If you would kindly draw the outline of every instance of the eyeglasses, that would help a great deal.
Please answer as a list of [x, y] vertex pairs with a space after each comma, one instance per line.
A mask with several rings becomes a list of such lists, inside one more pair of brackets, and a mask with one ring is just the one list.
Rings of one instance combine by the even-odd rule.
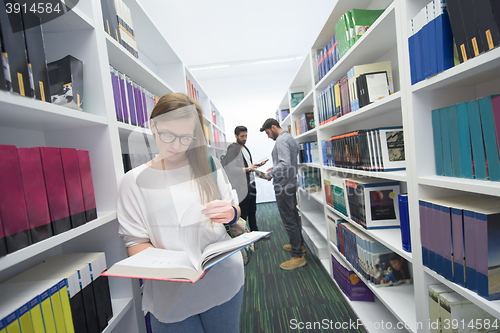
[[157, 127], [156, 122], [154, 122], [154, 125], [159, 137], [162, 142], [166, 143], [170, 143], [174, 142], [179, 137], [179, 141], [182, 145], [187, 146], [191, 144], [193, 140], [196, 140], [196, 137], [184, 136], [177, 136], [173, 134], [170, 133], [160, 132]]

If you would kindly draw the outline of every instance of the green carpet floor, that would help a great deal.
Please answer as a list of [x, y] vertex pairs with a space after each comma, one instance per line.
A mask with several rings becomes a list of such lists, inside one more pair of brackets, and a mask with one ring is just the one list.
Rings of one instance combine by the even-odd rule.
[[[334, 283], [321, 263], [309, 250], [306, 254], [307, 266], [291, 271], [282, 271], [278, 264], [289, 259], [291, 254], [283, 250], [283, 245], [288, 243], [288, 238], [280, 217], [276, 204], [272, 203], [257, 204], [257, 223], [260, 230], [273, 232], [270, 238], [259, 241], [250, 262], [245, 268], [245, 290], [240, 321], [240, 333], [318, 332], [366, 332], [365, 328], [355, 329], [324, 329], [324, 327], [336, 327], [330, 323], [356, 321], [357, 317], [345, 300], [341, 292]], [[316, 329], [298, 329], [309, 322], [311, 326], [317, 321]]]

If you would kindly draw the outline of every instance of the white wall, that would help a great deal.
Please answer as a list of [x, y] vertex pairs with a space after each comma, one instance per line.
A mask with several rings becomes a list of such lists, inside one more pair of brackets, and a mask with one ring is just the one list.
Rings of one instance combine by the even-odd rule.
[[[275, 64], [245, 66], [245, 75], [238, 75], [238, 69], [232, 69], [197, 71], [193, 73], [225, 119], [225, 128], [229, 142], [234, 142], [234, 128], [239, 125], [245, 125], [248, 129], [248, 135], [247, 146], [251, 152], [254, 161], [267, 157], [271, 160], [260, 169], [265, 170], [272, 166], [271, 152], [274, 146], [274, 140], [267, 138], [266, 132], [259, 132], [260, 128], [266, 119], [273, 117], [302, 61], [298, 60], [279, 66]], [[265, 180], [257, 179], [257, 202], [267, 202], [275, 200], [272, 183]], [[282, 71], [271, 71], [278, 66]]]

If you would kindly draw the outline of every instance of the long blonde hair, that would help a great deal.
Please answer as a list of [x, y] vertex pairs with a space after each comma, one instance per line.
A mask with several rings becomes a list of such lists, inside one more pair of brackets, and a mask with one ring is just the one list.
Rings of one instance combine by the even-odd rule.
[[168, 115], [169, 120], [195, 117], [194, 113], [189, 111], [183, 112], [170, 112], [184, 108], [191, 105], [195, 105], [197, 118], [195, 121], [195, 129], [193, 135], [196, 139], [191, 143], [186, 153], [189, 162], [191, 177], [197, 180], [199, 192], [202, 203], [207, 203], [219, 198], [219, 193], [213, 177], [211, 175], [211, 171], [209, 164], [206, 142], [202, 126], [203, 122], [203, 112], [198, 102], [192, 99], [187, 95], [183, 93], [170, 93], [161, 97], [153, 109], [149, 120], [155, 121], [153, 119], [161, 115]]

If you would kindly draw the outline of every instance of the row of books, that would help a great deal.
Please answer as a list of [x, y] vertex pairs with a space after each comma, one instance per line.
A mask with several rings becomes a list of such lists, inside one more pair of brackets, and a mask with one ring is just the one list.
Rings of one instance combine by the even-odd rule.
[[2, 296], [0, 303], [0, 322], [7, 332], [37, 332], [100, 333], [106, 328], [113, 315], [108, 277], [101, 275], [106, 269], [106, 261], [104, 252], [96, 253], [79, 253], [65, 254], [52, 257], [40, 264], [0, 284], [0, 292]]
[[458, 54], [458, 58], [460, 63], [475, 57], [484, 52], [490, 50], [499, 45], [500, 17], [500, 4], [494, 0], [465, 0], [451, 1], [446, 2], [452, 31], [456, 49]]
[[208, 145], [211, 145], [211, 138], [210, 127], [204, 123], [203, 124], [203, 130], [206, 141]]
[[500, 161], [499, 157], [500, 139], [500, 96], [494, 95], [438, 109], [432, 111], [432, 121], [436, 170], [436, 174], [439, 175], [496, 181], [500, 181]]
[[321, 142], [324, 165], [333, 167], [348, 168], [372, 171], [386, 171], [405, 170], [405, 164], [404, 138], [402, 127], [388, 127], [355, 131], [340, 135], [334, 136], [327, 140]]
[[213, 145], [218, 148], [224, 148], [225, 150], [226, 135], [221, 131], [215, 128], [213, 128]]
[[454, 66], [454, 54], [453, 37], [450, 24], [450, 20], [447, 5], [451, 1], [433, 0], [428, 4], [413, 18], [409, 22], [409, 39], [408, 37], [411, 77], [411, 83], [414, 84]]
[[188, 78], [186, 75], [187, 92], [188, 96], [192, 99], [198, 101], [199, 101], [199, 91]]
[[433, 284], [428, 286], [428, 294], [430, 321], [429, 325], [432, 333], [449, 332], [477, 332], [488, 331], [490, 332], [498, 330], [500, 324], [497, 319], [470, 301], [443, 284]]
[[7, 10], [5, 3], [0, 2], [0, 38], [2, 42], [0, 48], [2, 56], [3, 69], [0, 73], [0, 89], [24, 96], [33, 98], [43, 101], [65, 106], [79, 110], [83, 109], [83, 62], [70, 55], [47, 64], [45, 53], [44, 38], [40, 18], [30, 11], [19, 11]]
[[412, 284], [411, 266], [409, 262], [398, 254], [389, 249], [384, 245], [344, 220], [340, 219], [336, 221], [336, 234], [337, 240], [336, 244], [339, 251], [346, 259], [367, 281], [372, 283], [376, 286], [388, 286], [406, 284]]
[[342, 178], [332, 174], [329, 179], [325, 178], [323, 182], [327, 204], [343, 216], [348, 217], [356, 223], [360, 224], [363, 228], [370, 229], [396, 228], [400, 227], [398, 195], [400, 194], [400, 187], [399, 182], [382, 180], [374, 178], [362, 177], [364, 178]]
[[126, 173], [132, 169], [146, 163], [151, 160], [157, 155], [155, 154], [122, 154], [122, 160], [124, 167], [124, 172]]
[[306, 142], [304, 143], [299, 143], [298, 145], [299, 149], [299, 153], [298, 158], [299, 163], [315, 163], [319, 164], [320, 163], [319, 158], [319, 151], [317, 142]]
[[297, 106], [305, 97], [305, 93], [303, 92], [293, 92], [295, 93], [291, 93], [290, 104], [291, 108], [293, 108]]
[[336, 253], [331, 253], [332, 269], [333, 277], [339, 287], [346, 296], [352, 301], [356, 301], [373, 302], [375, 301], [373, 293], [359, 277], [356, 272], [352, 271], [349, 267], [344, 261], [341, 256]]
[[298, 175], [299, 187], [303, 189], [308, 192], [316, 192], [322, 190], [320, 170], [315, 168], [304, 170], [299, 170]]
[[319, 119], [320, 126], [349, 113], [390, 95], [394, 93], [394, 88], [391, 64], [390, 60], [381, 62], [353, 66], [341, 80], [332, 82], [327, 88], [318, 95], [317, 100]]
[[130, 77], [118, 71], [110, 65], [111, 80], [112, 84], [116, 116], [118, 121], [128, 124], [149, 128], [149, 118], [154, 107], [158, 101], [159, 98], [144, 88], [133, 81], [132, 81]]
[[472, 195], [462, 195], [458, 196], [419, 200], [420, 224], [423, 264], [451, 281], [468, 289], [489, 300], [500, 300], [500, 286], [495, 282], [500, 270], [498, 263], [500, 252], [498, 241], [500, 234], [500, 202], [497, 198]]
[[131, 12], [128, 6], [121, 0], [101, 0], [101, 6], [102, 10], [104, 27], [105, 31], [125, 48], [129, 52], [135, 57], [138, 58], [138, 50], [135, 38]]
[[318, 79], [321, 80], [328, 72], [347, 52], [362, 36], [383, 12], [383, 10], [352, 9], [341, 16], [335, 27], [335, 34], [325, 47], [319, 52], [316, 58], [318, 69]]
[[220, 128], [224, 128], [224, 119], [223, 117], [218, 110], [211, 110], [212, 120], [213, 123]]
[[88, 151], [71, 148], [42, 147], [20, 148], [10, 145], [0, 145], [0, 255], [14, 252], [22, 248], [77, 227], [97, 218], [97, 214], [89, 155]]
[[295, 136], [297, 136], [315, 128], [314, 113], [312, 112], [308, 112], [301, 115], [296, 119], [295, 120]]

